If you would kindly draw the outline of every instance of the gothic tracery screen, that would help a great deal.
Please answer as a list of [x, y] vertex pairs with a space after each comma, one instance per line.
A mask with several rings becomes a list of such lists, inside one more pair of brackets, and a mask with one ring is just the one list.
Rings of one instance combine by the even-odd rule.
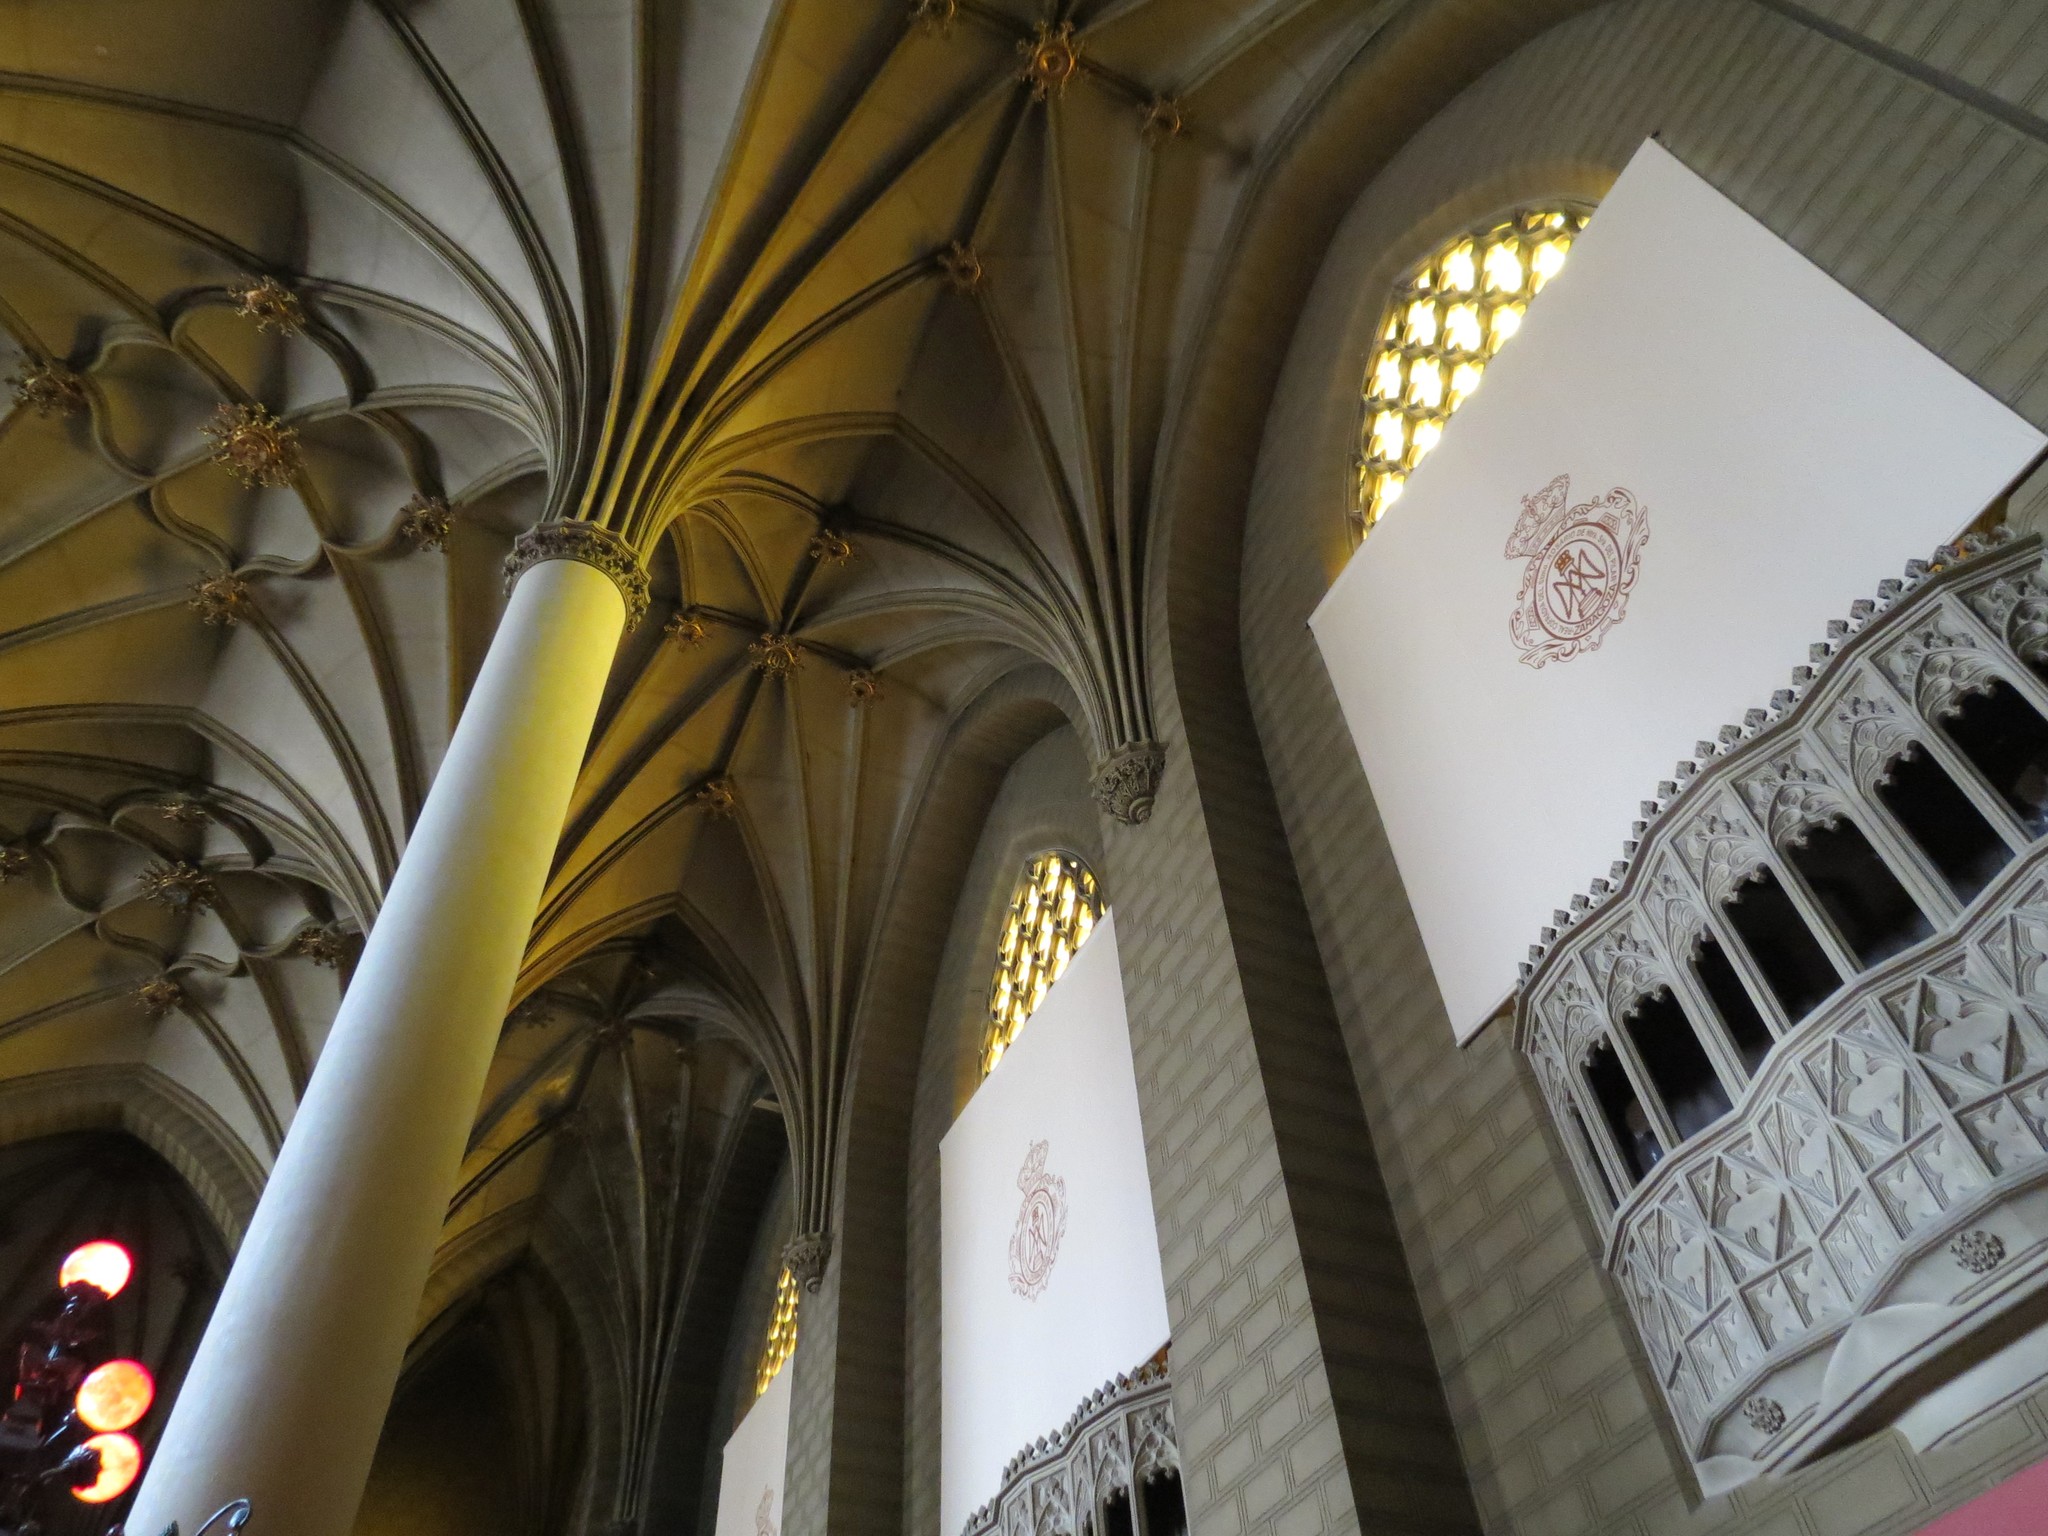
[[1362, 536], [1400, 496], [1408, 474], [1436, 444], [1453, 412], [1478, 386], [1487, 363], [1519, 328], [1528, 301], [1562, 268], [1570, 247], [1590, 215], [1583, 207], [1552, 205], [1529, 207], [1456, 237], [1413, 271], [1394, 291], [1367, 376], [1355, 522]]
[[1031, 861], [1014, 894], [1001, 933], [989, 1003], [989, 1023], [980, 1064], [984, 1076], [991, 1071], [1101, 917], [1102, 904], [1095, 876], [1080, 860], [1069, 854], [1049, 852]]
[[768, 1333], [757, 1374], [756, 1397], [765, 1393], [794, 1352], [797, 1334], [798, 1286], [792, 1273], [786, 1265], [780, 1272]]

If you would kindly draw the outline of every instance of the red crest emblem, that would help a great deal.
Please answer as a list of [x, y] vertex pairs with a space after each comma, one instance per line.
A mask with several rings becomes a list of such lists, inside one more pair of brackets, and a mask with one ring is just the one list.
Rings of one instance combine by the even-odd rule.
[[1013, 1292], [1027, 1300], [1035, 1300], [1045, 1290], [1063, 1238], [1067, 1217], [1067, 1200], [1064, 1179], [1046, 1172], [1049, 1142], [1032, 1142], [1017, 1181], [1024, 1197], [1009, 1246], [1009, 1284]]
[[1537, 493], [1522, 499], [1522, 510], [1505, 550], [1506, 557], [1528, 559], [1508, 628], [1524, 664], [1538, 669], [1551, 660], [1565, 661], [1598, 648], [1609, 631], [1623, 619], [1649, 535], [1649, 513], [1628, 490], [1616, 487], [1594, 501], [1569, 506], [1569, 477], [1561, 474]]

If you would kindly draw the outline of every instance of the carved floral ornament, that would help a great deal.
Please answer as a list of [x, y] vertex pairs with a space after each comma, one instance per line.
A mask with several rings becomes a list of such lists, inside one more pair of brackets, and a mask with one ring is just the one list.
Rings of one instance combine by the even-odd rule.
[[453, 512], [445, 498], [416, 493], [401, 507], [396, 528], [397, 536], [414, 549], [424, 551], [439, 551], [444, 549], [453, 526]]
[[260, 332], [290, 335], [301, 333], [305, 326], [305, 312], [297, 295], [276, 277], [265, 275], [246, 279], [228, 290], [237, 314], [253, 321]]
[[[1646, 804], [1612, 876], [1559, 910], [1525, 968], [1515, 1028], [1591, 1209], [1608, 1234], [1606, 1254], [1682, 1440], [1709, 1493], [1802, 1464], [1912, 1401], [1884, 1396], [1894, 1381], [1950, 1382], [1958, 1360], [1981, 1358], [1997, 1317], [2048, 1292], [2048, 1249], [2028, 1212], [2048, 1185], [2048, 841], [2000, 805], [1999, 792], [1943, 723], [1996, 685], [2048, 717], [2048, 682], [2015, 650], [2025, 604], [2048, 588], [2041, 541], [2000, 536], [1945, 549], [1853, 607], [1770, 702], [1698, 746]], [[1863, 961], [1838, 941], [1840, 986], [1795, 1013], [1756, 964], [1724, 904], [1768, 870], [1809, 928], [1833, 920], [1809, 899], [1796, 855], [1827, 824], [1855, 825], [1928, 923], [1922, 939]], [[1979, 804], [2004, 847], [2002, 870], [1977, 889], [1953, 892], [1879, 792], [1900, 756], [1915, 751]], [[1683, 1130], [1672, 1107], [1687, 1090], [1643, 1052], [1648, 1029], [1691, 1031], [1722, 1099]], [[1762, 1036], [1738, 1053], [1730, 1015], [1697, 970], [1702, 935], [1713, 937], [1755, 1011]], [[1931, 1433], [1952, 1433], [1992, 1408], [1950, 1385]], [[1884, 1324], [1897, 1306], [1934, 1304], [1951, 1316], [1938, 1337]], [[1660, 989], [1670, 1000], [1653, 1022], [1640, 1001]], [[1596, 1083], [1588, 1062], [1605, 1050], [1613, 1070]]]
[[618, 587], [626, 609], [625, 632], [632, 632], [645, 616], [649, 606], [649, 581], [643, 564], [634, 548], [617, 534], [597, 524], [579, 521], [542, 522], [519, 536], [504, 563], [505, 587], [508, 595], [522, 574], [543, 561], [562, 559], [578, 561], [602, 572]]
[[28, 361], [9, 381], [15, 405], [40, 417], [67, 416], [82, 413], [89, 404], [86, 385], [82, 376], [58, 362], [46, 359]]
[[806, 1293], [815, 1293], [819, 1289], [831, 1255], [832, 1245], [830, 1234], [820, 1230], [797, 1234], [783, 1249], [783, 1262], [792, 1277]]
[[223, 404], [201, 430], [212, 446], [212, 459], [248, 488], [288, 486], [303, 471], [303, 459], [295, 429], [279, 421], [262, 404]]
[[1033, 100], [1041, 102], [1062, 95], [1082, 63], [1074, 37], [1074, 24], [1069, 21], [1056, 23], [1040, 21], [1031, 36], [1020, 40], [1017, 47], [1024, 60], [1019, 70], [1019, 78], [1030, 87]]
[[1092, 788], [1092, 796], [1099, 807], [1119, 822], [1135, 826], [1149, 819], [1163, 774], [1165, 763], [1165, 749], [1156, 742], [1137, 742], [1120, 747], [1097, 769]]

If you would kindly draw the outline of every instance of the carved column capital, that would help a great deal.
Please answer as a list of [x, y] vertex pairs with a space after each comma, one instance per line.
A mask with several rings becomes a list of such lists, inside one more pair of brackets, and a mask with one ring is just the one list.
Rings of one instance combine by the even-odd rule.
[[827, 1232], [814, 1231], [797, 1234], [784, 1248], [782, 1258], [793, 1279], [808, 1293], [814, 1293], [819, 1289], [831, 1252], [831, 1238]]
[[552, 521], [540, 523], [520, 535], [504, 563], [507, 593], [526, 570], [544, 561], [562, 559], [581, 561], [608, 576], [618, 588], [626, 606], [626, 631], [631, 632], [645, 616], [649, 606], [649, 579], [639, 555], [626, 540], [597, 524], [578, 521]]
[[1138, 825], [1149, 819], [1165, 765], [1165, 749], [1156, 742], [1144, 741], [1121, 746], [1098, 768], [1093, 779], [1093, 798], [1102, 810], [1126, 825]]

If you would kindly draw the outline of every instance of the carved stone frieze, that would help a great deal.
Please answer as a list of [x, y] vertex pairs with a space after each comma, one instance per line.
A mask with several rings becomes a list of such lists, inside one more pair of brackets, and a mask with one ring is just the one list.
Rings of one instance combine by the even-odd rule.
[[626, 632], [638, 627], [649, 606], [649, 579], [638, 554], [624, 538], [597, 524], [578, 521], [542, 522], [520, 535], [504, 563], [505, 586], [508, 593], [521, 575], [536, 564], [555, 559], [571, 559], [597, 569], [615, 582], [626, 605]]
[[[1876, 826], [1892, 815], [1878, 796], [1900, 752], [1939, 733], [1964, 694], [2002, 681], [2047, 714], [2048, 692], [2016, 647], [2048, 613], [2042, 541], [1945, 551], [1857, 607], [1775, 701], [1701, 752], [1699, 769], [1659, 788], [1612, 878], [1571, 903], [1535, 950], [1518, 999], [1517, 1036], [1609, 1240], [1606, 1261], [1629, 1308], [1682, 1439], [1708, 1493], [1805, 1462], [1907, 1404], [1889, 1393], [1907, 1377], [1937, 1386], [1997, 1345], [1999, 1321], [2048, 1289], [2048, 948], [2048, 839], [2020, 847], [1998, 877], [1930, 936], [1852, 978], [1802, 1016], [1783, 1021], [1729, 1113], [1678, 1143], [1638, 1180], [1584, 1069], [1602, 1041], [1631, 1062], [1628, 1091], [1666, 1091], [1636, 1057], [1625, 1019], [1666, 963], [1686, 964], [1713, 912], [1765, 867], [1790, 887], [1800, 879], [1778, 853], [1841, 815]], [[1905, 1325], [1931, 1307], [1947, 1309], [1934, 1337]], [[1943, 1413], [1990, 1411], [1951, 1389]], [[1744, 931], [1723, 927], [1723, 941], [1744, 949]], [[1969, 772], [1958, 747], [1949, 771]]]
[[1165, 749], [1155, 742], [1140, 742], [1121, 747], [1097, 769], [1092, 786], [1093, 799], [1102, 810], [1126, 825], [1138, 825], [1149, 819], [1165, 767]]
[[1130, 1375], [1121, 1375], [1089, 1395], [1059, 1429], [1031, 1443], [1006, 1465], [998, 1494], [970, 1516], [960, 1536], [1073, 1536], [1104, 1530], [1103, 1507], [1116, 1495], [1134, 1496], [1144, 1484], [1181, 1470], [1172, 1406], [1170, 1373], [1163, 1353]]
[[792, 1277], [806, 1293], [815, 1293], [819, 1289], [829, 1261], [832, 1247], [830, 1234], [822, 1231], [811, 1231], [798, 1234], [784, 1248], [782, 1258]]

